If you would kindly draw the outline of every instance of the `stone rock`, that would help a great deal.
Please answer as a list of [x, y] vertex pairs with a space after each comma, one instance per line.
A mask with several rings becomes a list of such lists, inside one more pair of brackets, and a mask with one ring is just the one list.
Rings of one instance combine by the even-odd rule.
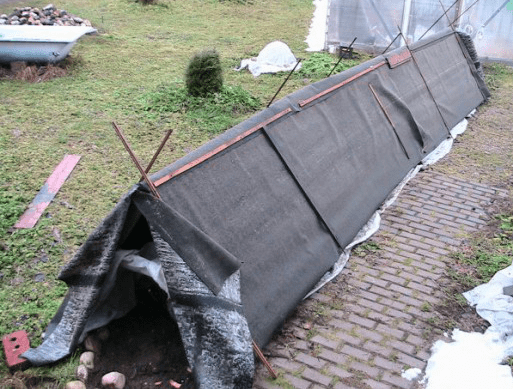
[[49, 26], [53, 25], [66, 26], [87, 26], [92, 27], [90, 21], [69, 13], [65, 10], [56, 9], [53, 4], [49, 4], [41, 10], [35, 7], [31, 7], [15, 8], [13, 13], [9, 15], [4, 14], [0, 15], [0, 25], [18, 25], [22, 24], [35, 25], [44, 25]]
[[105, 327], [98, 329], [96, 336], [100, 339], [100, 340], [104, 342], [108, 339], [110, 335], [110, 331]]
[[45, 279], [45, 275], [42, 273], [37, 273], [34, 277], [34, 281], [37, 282], [43, 282]]
[[110, 389], [123, 389], [126, 383], [126, 379], [124, 375], [120, 373], [116, 372], [112, 372], [103, 376], [101, 381], [103, 386]]
[[80, 381], [84, 383], [86, 383], [88, 378], [88, 370], [86, 366], [81, 364], [76, 369], [75, 373], [75, 377]]
[[79, 361], [80, 364], [85, 366], [88, 369], [94, 369], [94, 353], [90, 351], [88, 351], [81, 354]]
[[86, 350], [94, 352], [99, 354], [101, 351], [101, 344], [99, 340], [96, 336], [92, 335], [88, 335], [85, 340], [84, 342], [84, 346]]
[[65, 387], [65, 389], [86, 389], [86, 387], [84, 383], [80, 381], [71, 381], [73, 382], [68, 382]]

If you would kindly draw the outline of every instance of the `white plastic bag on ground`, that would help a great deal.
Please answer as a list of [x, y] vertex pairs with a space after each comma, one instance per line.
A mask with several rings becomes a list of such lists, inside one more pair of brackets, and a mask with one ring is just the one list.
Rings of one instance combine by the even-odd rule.
[[[297, 63], [297, 59], [296, 58], [288, 46], [283, 42], [277, 40], [266, 45], [259, 54], [258, 57], [249, 59], [243, 59], [241, 62], [240, 67], [235, 69], [235, 70], [239, 71], [246, 68], [256, 77], [264, 73], [275, 73], [283, 71], [291, 71]], [[300, 70], [301, 64], [296, 67], [296, 70]]]

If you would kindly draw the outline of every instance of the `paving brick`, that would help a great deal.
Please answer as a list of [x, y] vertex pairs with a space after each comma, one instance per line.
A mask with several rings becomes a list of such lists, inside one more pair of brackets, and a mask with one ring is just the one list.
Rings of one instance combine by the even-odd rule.
[[374, 341], [375, 342], [380, 342], [383, 338], [383, 336], [374, 330], [369, 330], [365, 328], [359, 328], [355, 331], [360, 335], [361, 338]]
[[348, 358], [347, 355], [332, 351], [328, 349], [323, 349], [319, 355], [318, 354], [319, 358], [321, 358], [339, 365], [342, 365], [346, 363]]
[[288, 359], [284, 358], [272, 358], [272, 363], [273, 365], [284, 369], [290, 372], [294, 372], [299, 370], [300, 369], [302, 365], [298, 363]]
[[393, 350], [389, 347], [385, 346], [374, 342], [368, 341], [367, 342], [363, 344], [362, 349], [365, 349], [364, 350], [372, 353], [379, 354], [385, 358], [389, 357], [392, 351]]
[[317, 357], [314, 357], [310, 355], [304, 353], [300, 353], [294, 358], [296, 362], [300, 362], [317, 369], [322, 369], [326, 364], [326, 362]]
[[352, 361], [349, 367], [350, 371], [357, 371], [365, 373], [368, 377], [373, 378], [377, 378], [381, 374], [381, 370], [373, 366], [360, 362], [356, 361]]
[[397, 285], [398, 284], [391, 284], [390, 286], [390, 290], [406, 295], [411, 295], [411, 290], [405, 287]]
[[383, 382], [379, 382], [371, 379], [365, 379], [367, 380], [362, 381], [372, 389], [390, 389], [393, 388], [389, 385]]
[[404, 310], [406, 307], [407, 306], [403, 303], [399, 301], [390, 299], [390, 298], [383, 297], [380, 301], [380, 303], [390, 308], [401, 310]]
[[255, 389], [283, 389], [283, 387], [281, 386], [275, 385], [273, 382], [269, 381], [268, 381], [264, 378], [259, 378], [259, 377], [254, 381], [258, 381], [257, 382], [254, 386]]
[[328, 372], [331, 374], [336, 376], [340, 378], [348, 378], [353, 376], [353, 374], [349, 372], [345, 369], [340, 368], [335, 366], [331, 366], [328, 368]]
[[376, 330], [383, 334], [393, 336], [398, 339], [400, 340], [404, 337], [405, 333], [403, 331], [396, 329], [392, 328], [389, 326], [381, 324], [378, 324]]
[[406, 343], [407, 342], [416, 346], [421, 346], [425, 344], [426, 342], [424, 339], [418, 336], [412, 335], [414, 334], [409, 334], [406, 339]]
[[391, 341], [387, 344], [390, 346], [405, 353], [413, 354], [415, 352], [415, 348], [416, 347], [411, 344], [401, 341]]
[[390, 290], [390, 286], [389, 288], [382, 288], [378, 286], [372, 286], [370, 290], [369, 291], [376, 294], [384, 297], [391, 298], [393, 299], [394, 295], [394, 293]]
[[383, 375], [382, 380], [393, 385], [395, 387], [406, 389], [410, 389], [412, 386], [412, 382], [409, 381], [401, 377], [402, 376], [392, 374], [386, 371]]
[[311, 385], [311, 383], [301, 378], [296, 377], [289, 374], [284, 374], [284, 379], [288, 382], [296, 389], [308, 389]]
[[410, 324], [411, 323], [400, 322], [397, 326], [397, 328], [403, 330], [408, 333], [418, 335], [416, 336], [422, 335], [423, 331], [423, 329], [417, 326]]
[[346, 343], [356, 346], [360, 346], [363, 342], [363, 340], [357, 337], [351, 335], [345, 332], [338, 332], [334, 335], [344, 344], [348, 344]]
[[381, 276], [384, 280], [386, 280], [395, 283], [399, 285], [405, 285], [403, 284], [407, 281], [402, 277], [401, 277], [387, 273], [386, 273]]
[[356, 388], [354, 386], [350, 386], [343, 382], [337, 382], [333, 388], [336, 389], [352, 389]]
[[342, 347], [341, 352], [342, 353], [361, 360], [366, 361], [370, 359], [371, 355], [371, 354], [365, 351], [356, 348], [346, 344]]
[[[385, 307], [385, 306], [379, 303], [365, 299], [360, 299], [358, 302], [359, 305], [373, 310], [378, 312], [382, 311]], [[380, 302], [382, 301], [381, 299]]]
[[428, 295], [432, 294], [433, 290], [433, 288], [429, 286], [423, 285], [415, 282], [411, 282], [408, 284], [408, 288], [414, 289]]
[[315, 336], [311, 338], [311, 342], [327, 347], [331, 349], [335, 349], [338, 347], [340, 342], [338, 340], [334, 340], [328, 339], [327, 338], [320, 335], [315, 335]]
[[381, 287], [387, 287], [388, 283], [386, 280], [380, 279], [369, 275], [365, 275], [363, 279], [364, 282], [369, 283], [373, 285], [377, 285]]
[[349, 317], [349, 321], [358, 325], [366, 327], [371, 329], [375, 327], [376, 326], [376, 322], [372, 320], [353, 314], [352, 313]]
[[303, 371], [302, 376], [303, 378], [313, 382], [316, 383], [327, 386], [331, 383], [332, 378], [322, 374], [319, 372], [310, 368], [308, 368]]
[[422, 369], [426, 366], [426, 362], [410, 355], [406, 354], [402, 352], [397, 352], [397, 361], [403, 364], [407, 365], [411, 367], [414, 367]]
[[7, 366], [11, 369], [14, 369], [26, 367], [28, 365], [28, 361], [25, 359], [20, 357], [20, 355], [27, 351], [30, 347], [30, 343], [26, 331], [20, 330], [7, 335], [3, 336], [2, 341], [6, 362]]
[[375, 356], [374, 363], [375, 365], [387, 370], [394, 371], [400, 371], [403, 367], [403, 365], [387, 358], [382, 358], [381, 356], [377, 356], [376, 358]]

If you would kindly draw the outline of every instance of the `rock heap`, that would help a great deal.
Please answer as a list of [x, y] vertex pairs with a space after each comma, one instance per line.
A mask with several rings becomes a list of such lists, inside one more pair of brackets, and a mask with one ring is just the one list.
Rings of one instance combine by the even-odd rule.
[[58, 10], [53, 4], [49, 4], [41, 10], [37, 8], [27, 7], [15, 8], [13, 12], [9, 15], [4, 14], [0, 15], [0, 25], [23, 25], [72, 26], [86, 26], [91, 27], [90, 21], [71, 14], [64, 10]]

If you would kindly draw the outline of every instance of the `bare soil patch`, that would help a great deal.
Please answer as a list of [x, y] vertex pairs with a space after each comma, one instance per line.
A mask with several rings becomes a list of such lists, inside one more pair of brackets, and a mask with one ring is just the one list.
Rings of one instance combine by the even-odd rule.
[[165, 294], [152, 282], [148, 281], [146, 285], [138, 287], [137, 295], [138, 299], [138, 306], [126, 316], [110, 323], [107, 327], [110, 333], [108, 340], [102, 344], [100, 355], [96, 358], [95, 367], [90, 373], [87, 388], [92, 389], [101, 387], [101, 378], [109, 372], [116, 371], [124, 374], [127, 379], [126, 389], [138, 389], [155, 388], [164, 389], [173, 388], [168, 381], [172, 380], [182, 385], [180, 389], [192, 389], [194, 385], [176, 322], [170, 316], [165, 305]]

